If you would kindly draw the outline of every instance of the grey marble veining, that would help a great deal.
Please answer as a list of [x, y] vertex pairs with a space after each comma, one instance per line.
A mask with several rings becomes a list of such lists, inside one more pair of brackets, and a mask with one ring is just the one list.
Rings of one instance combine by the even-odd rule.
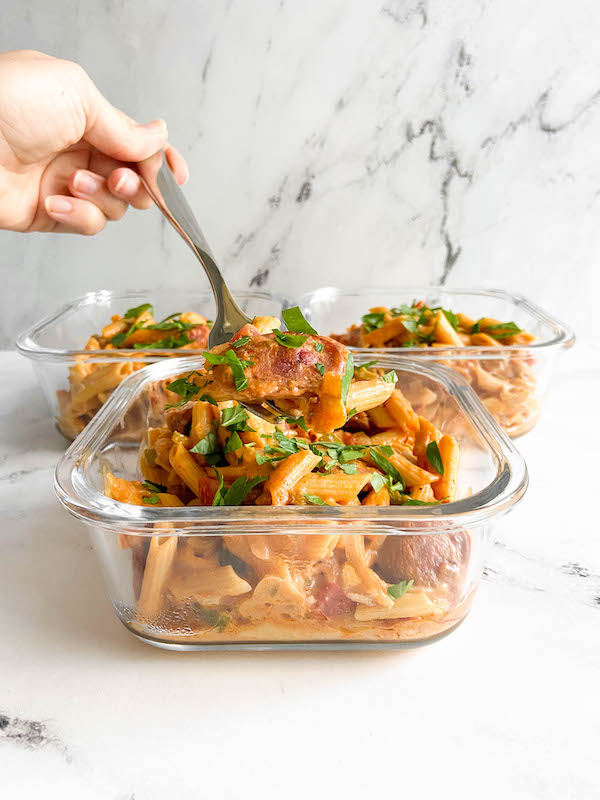
[[[141, 120], [163, 115], [169, 124], [171, 138], [188, 158], [193, 176], [186, 190], [232, 285], [278, 291], [292, 297], [320, 285], [446, 282], [450, 285], [488, 285], [520, 291], [568, 319], [582, 335], [593, 330], [584, 299], [600, 287], [595, 255], [600, 245], [600, 52], [596, 44], [600, 10], [593, 0], [565, 4], [557, 0], [446, 3], [442, 0], [321, 0], [317, 2], [209, 0], [121, 0], [77, 5], [69, 0], [3, 0], [0, 48], [32, 47], [80, 61], [111, 101]], [[17, 330], [66, 299], [90, 289], [206, 285], [185, 247], [155, 211], [133, 212], [94, 239], [0, 233], [0, 260], [5, 290], [0, 298], [1, 342], [9, 344]]]

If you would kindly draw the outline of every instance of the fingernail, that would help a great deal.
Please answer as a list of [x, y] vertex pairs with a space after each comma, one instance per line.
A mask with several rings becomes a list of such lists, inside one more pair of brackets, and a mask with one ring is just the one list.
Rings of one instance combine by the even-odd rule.
[[93, 194], [99, 190], [101, 184], [92, 174], [82, 171], [76, 173], [73, 182], [74, 188], [78, 191], [85, 194]]
[[115, 192], [129, 195], [135, 194], [138, 189], [137, 181], [130, 173], [124, 173], [120, 178], [115, 186], [114, 190]]
[[157, 132], [166, 133], [167, 131], [167, 127], [166, 123], [164, 119], [158, 119], [147, 123], [142, 127], [144, 127], [153, 131], [156, 130]]
[[50, 196], [45, 199], [45, 208], [48, 213], [62, 215], [69, 214], [73, 209], [73, 205], [66, 197], [60, 196]]

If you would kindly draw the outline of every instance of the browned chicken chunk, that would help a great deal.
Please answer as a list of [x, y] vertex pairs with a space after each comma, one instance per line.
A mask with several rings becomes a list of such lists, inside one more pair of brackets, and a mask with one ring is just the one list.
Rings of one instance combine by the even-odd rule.
[[[325, 372], [343, 376], [346, 365], [347, 351], [344, 346], [328, 337], [309, 335], [283, 334], [292, 338], [300, 346], [286, 346], [277, 341], [275, 333], [260, 334], [253, 325], [246, 325], [228, 342], [215, 348], [210, 352], [222, 356], [231, 349], [241, 361], [252, 362], [243, 368], [249, 386], [241, 390], [237, 389], [231, 367], [226, 365], [213, 365], [210, 375], [216, 390], [225, 394], [228, 398], [248, 402], [258, 402], [263, 400], [296, 397], [318, 394]], [[236, 342], [247, 337], [250, 339], [237, 347], [233, 346]]]
[[462, 532], [454, 534], [441, 533], [422, 536], [388, 536], [379, 551], [375, 571], [389, 583], [394, 584], [404, 580], [413, 580], [416, 586], [436, 590], [445, 585], [450, 595], [459, 595], [466, 574], [470, 556], [471, 543], [468, 533]]

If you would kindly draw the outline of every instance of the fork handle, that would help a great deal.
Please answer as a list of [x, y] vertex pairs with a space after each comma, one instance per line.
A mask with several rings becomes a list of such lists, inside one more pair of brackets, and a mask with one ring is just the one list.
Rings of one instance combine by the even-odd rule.
[[209, 347], [228, 341], [239, 328], [251, 321], [241, 310], [235, 302], [216, 263], [214, 257], [195, 217], [183, 193], [177, 183], [168, 165], [164, 152], [160, 151], [144, 161], [138, 163], [138, 172], [148, 192], [161, 211], [190, 247], [202, 265], [209, 279], [216, 300], [217, 313], [209, 341]]

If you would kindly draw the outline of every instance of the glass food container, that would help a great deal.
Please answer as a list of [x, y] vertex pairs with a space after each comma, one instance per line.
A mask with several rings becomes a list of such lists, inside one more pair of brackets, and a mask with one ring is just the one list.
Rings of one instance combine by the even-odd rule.
[[[158, 320], [172, 314], [192, 311], [214, 320], [215, 307], [212, 292], [208, 291], [196, 293], [184, 290], [156, 289], [152, 290], [118, 291], [99, 290], [75, 299], [33, 326], [18, 337], [16, 344], [18, 350], [32, 361], [51, 413], [60, 431], [71, 441], [78, 435], [119, 384], [132, 372], [148, 364], [181, 355], [183, 351], [176, 349], [133, 349], [85, 350], [85, 345], [93, 334], [98, 333], [110, 322], [112, 315], [122, 315], [129, 309], [147, 302], [154, 306], [154, 318]], [[279, 318], [286, 303], [282, 298], [265, 293], [242, 290], [232, 292], [241, 308], [251, 317], [255, 315], [272, 315]], [[196, 351], [186, 348], [185, 355]], [[203, 345], [196, 353], [206, 349]]]
[[[355, 352], [368, 353], [370, 359], [377, 358], [379, 353], [397, 354], [428, 363], [437, 362], [451, 367], [463, 375], [479, 396], [486, 408], [512, 438], [522, 435], [535, 426], [558, 354], [574, 345], [575, 337], [569, 328], [523, 297], [498, 290], [452, 289], [441, 287], [404, 287], [388, 286], [354, 291], [331, 287], [321, 288], [303, 296], [298, 302], [305, 316], [322, 335], [343, 334], [352, 325], [360, 325], [362, 316], [375, 307], [395, 307], [421, 300], [429, 307], [442, 307], [478, 320], [485, 317], [504, 322], [513, 322], [536, 337], [534, 342], [526, 345], [447, 347], [349, 347]], [[420, 412], [427, 418], [433, 411], [424, 407]]]
[[[452, 370], [424, 361], [414, 362], [387, 353], [380, 358], [383, 367], [397, 371], [398, 387], [415, 403], [433, 394], [437, 398], [431, 420], [441, 431], [457, 438], [461, 453], [457, 498], [453, 503], [424, 506], [188, 506], [172, 508], [123, 504], [103, 495], [104, 473], [139, 480], [139, 456], [147, 441], [143, 427], [161, 425], [165, 412], [156, 399], [168, 379], [203, 367], [201, 356], [160, 362], [126, 379], [61, 459], [56, 470], [55, 489], [64, 508], [89, 527], [118, 619], [138, 638], [157, 646], [175, 650], [309, 648], [408, 648], [432, 642], [454, 630], [467, 615], [479, 583], [495, 523], [523, 497], [529, 479], [523, 459], [463, 379]], [[373, 569], [385, 573], [385, 581], [396, 581], [399, 596], [383, 610], [330, 577], [333, 566], [344, 575], [350, 554], [363, 554], [375, 545], [381, 549]], [[217, 566], [205, 570], [207, 552]], [[359, 354], [357, 364], [367, 360]], [[288, 577], [281, 576], [282, 564]]]

